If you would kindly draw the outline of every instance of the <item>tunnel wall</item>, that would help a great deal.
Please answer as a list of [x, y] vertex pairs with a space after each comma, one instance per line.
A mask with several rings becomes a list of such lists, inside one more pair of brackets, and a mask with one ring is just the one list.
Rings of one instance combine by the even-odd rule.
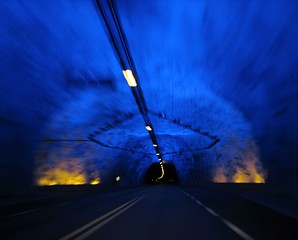
[[[158, 4], [152, 3], [145, 5], [135, 1], [128, 4], [119, 3], [125, 27], [127, 32], [141, 32], [137, 39], [131, 34], [127, 34], [134, 57], [138, 56], [142, 77], [146, 83], [150, 82], [150, 76], [159, 76], [163, 79], [175, 79], [167, 86], [171, 89], [176, 89], [176, 93], [183, 93], [183, 87], [192, 86], [199, 90], [208, 87], [214, 93], [220, 95], [244, 114], [244, 118], [253, 125], [252, 132], [256, 139], [259, 146], [263, 164], [268, 171], [268, 182], [297, 195], [297, 156], [298, 142], [296, 137], [298, 116], [296, 112], [298, 101], [297, 77], [298, 49], [297, 43], [298, 37], [298, 5], [296, 1], [191, 1], [183, 6], [180, 1], [163, 1]], [[154, 61], [148, 62], [148, 56], [153, 52], [158, 52], [159, 58]], [[138, 52], [139, 42], [143, 42], [143, 50], [142, 54]], [[134, 14], [129, 14], [127, 9], [135, 9]], [[151, 10], [151, 14], [145, 14], [148, 6]], [[167, 89], [160, 82], [158, 88]], [[166, 13], [161, 9], [169, 9]], [[146, 31], [140, 30], [146, 26]], [[164, 63], [169, 63], [166, 68]], [[134, 18], [138, 19], [137, 23]]]
[[[184, 4], [179, 1], [136, 1], [117, 1], [119, 12], [140, 77], [149, 108], [167, 112], [168, 117], [182, 116], [183, 121], [219, 134], [224, 122], [228, 126], [222, 135], [235, 125], [240, 139], [255, 139], [261, 153], [260, 158], [268, 173], [268, 182], [279, 186], [296, 195], [298, 143], [297, 138], [297, 116], [296, 111], [298, 103], [297, 76], [298, 50], [297, 1], [291, 1], [210, 1], [190, 1]], [[92, 106], [91, 114], [85, 114], [87, 110], [70, 113], [70, 117], [76, 119], [80, 116], [79, 125], [74, 119], [72, 128], [76, 130], [83, 125], [98, 127], [94, 122], [103, 123], [109, 121], [110, 117], [100, 113], [105, 105], [107, 109], [118, 100], [111, 100], [106, 96], [113, 92], [120, 99], [128, 99], [125, 109], [137, 113], [136, 109], [130, 109], [131, 95], [123, 79], [117, 60], [99, 20], [92, 1], [6, 1], [0, 4], [0, 47], [1, 51], [0, 68], [1, 128], [0, 177], [1, 191], [9, 191], [31, 185], [34, 181], [32, 172], [35, 167], [34, 159], [39, 148], [40, 140], [47, 136], [56, 121], [54, 116], [68, 114], [71, 104], [77, 103], [76, 99], [91, 89], [98, 89], [99, 107]], [[200, 107], [208, 113], [203, 117], [191, 117], [190, 112], [184, 110], [189, 108], [198, 110]], [[212, 109], [201, 93], [207, 94], [218, 106]], [[49, 136], [58, 136], [51, 130]], [[84, 129], [84, 134], [88, 134], [90, 129]], [[84, 100], [88, 106], [88, 94]], [[196, 102], [199, 108], [192, 108]], [[210, 128], [208, 121], [213, 123]]]
[[[32, 174], [36, 166], [34, 162], [35, 154], [38, 150], [40, 141], [45, 138], [45, 133], [54, 115], [79, 96], [78, 91], [100, 87], [104, 92], [106, 88], [111, 89], [116, 87], [115, 81], [111, 83], [112, 74], [106, 74], [96, 77], [96, 72], [105, 72], [108, 66], [117, 66], [116, 60], [113, 56], [110, 58], [97, 49], [90, 47], [95, 36], [98, 40], [94, 45], [98, 44], [102, 48], [109, 47], [109, 43], [105, 37], [99, 22], [92, 3], [87, 1], [81, 2], [24, 1], [5, 1], [0, 4], [1, 19], [0, 24], [1, 39], [0, 44], [1, 51], [0, 70], [0, 100], [1, 110], [0, 114], [1, 124], [0, 175], [1, 192], [18, 191], [32, 185], [34, 178]], [[84, 112], [77, 113], [84, 117]]]
[[[296, 67], [298, 63], [298, 25], [297, 4], [293, 1], [274, 1], [258, 3], [253, 1], [247, 4], [248, 9], [242, 6], [236, 7], [240, 12], [233, 14], [234, 19], [238, 19], [238, 24], [232, 24], [233, 20], [224, 21], [221, 25], [217, 24], [221, 19], [227, 17], [230, 12], [223, 11], [217, 14], [210, 9], [215, 9], [214, 3], [210, 3], [204, 23], [215, 27], [208, 30], [211, 36], [215, 36], [222, 30], [225, 34], [226, 40], [219, 45], [215, 41], [208, 39], [207, 46], [213, 50], [213, 60], [210, 65], [217, 69], [216, 74], [219, 79], [226, 79], [223, 85], [223, 81], [211, 83], [214, 89], [221, 95], [233, 102], [238, 109], [243, 112], [247, 120], [252, 123], [254, 133], [260, 148], [263, 162], [268, 171], [268, 181], [288, 190], [297, 195], [298, 168], [297, 161], [298, 151], [297, 130], [298, 115], [295, 113], [298, 105], [298, 87], [297, 83], [298, 71]], [[233, 41], [241, 44], [232, 45]]]

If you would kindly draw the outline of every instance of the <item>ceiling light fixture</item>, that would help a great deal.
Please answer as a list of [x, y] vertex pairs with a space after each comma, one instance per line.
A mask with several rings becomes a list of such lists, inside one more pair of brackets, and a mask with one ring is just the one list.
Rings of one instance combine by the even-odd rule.
[[132, 87], [136, 87], [137, 85], [136, 81], [131, 70], [123, 70], [123, 74], [125, 78], [126, 79], [129, 86]]
[[162, 165], [161, 166], [162, 175], [156, 179], [158, 179], [158, 180], [162, 178], [163, 178], [164, 174], [164, 169]]

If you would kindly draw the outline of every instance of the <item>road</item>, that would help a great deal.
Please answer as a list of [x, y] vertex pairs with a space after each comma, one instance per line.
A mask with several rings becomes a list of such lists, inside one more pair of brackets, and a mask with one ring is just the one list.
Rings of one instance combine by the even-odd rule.
[[183, 187], [164, 185], [157, 185], [130, 189], [83, 197], [34, 208], [29, 209], [6, 216], [0, 218], [0, 239], [36, 239], [40, 240], [53, 239], [89, 239], [100, 240], [127, 239], [131, 240], [188, 239], [225, 239], [229, 240], [238, 239], [298, 239], [298, 225], [296, 220], [285, 216], [245, 199], [234, 193], [226, 191], [216, 191], [207, 187]]

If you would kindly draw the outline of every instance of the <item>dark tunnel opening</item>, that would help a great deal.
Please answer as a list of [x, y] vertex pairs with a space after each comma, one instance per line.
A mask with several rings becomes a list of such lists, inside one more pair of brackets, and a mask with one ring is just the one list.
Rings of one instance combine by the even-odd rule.
[[146, 171], [144, 179], [144, 184], [178, 184], [178, 177], [175, 165], [171, 163], [165, 163], [163, 164], [164, 168], [164, 175], [161, 179], [157, 179], [161, 176], [162, 173], [161, 168], [159, 163], [152, 163]]

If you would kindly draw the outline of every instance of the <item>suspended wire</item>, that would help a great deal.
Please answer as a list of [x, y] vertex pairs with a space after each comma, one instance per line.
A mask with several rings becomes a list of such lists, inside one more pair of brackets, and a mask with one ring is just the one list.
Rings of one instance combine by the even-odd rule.
[[[184, 92], [183, 103], [184, 108], [183, 111], [183, 121], [185, 122], [186, 121], [185, 114], [185, 110], [186, 106], [185, 108], [186, 103], [185, 105], [186, 101], [185, 88], [183, 85], [183, 94]], [[186, 128], [183, 128], [183, 134], [185, 129]]]
[[172, 89], [171, 93], [172, 91], [171, 95], [172, 101], [171, 100], [172, 106], [171, 105], [172, 110], [172, 114], [171, 114], [173, 118], [174, 114], [173, 109], [174, 102], [173, 104], [174, 99], [173, 95], [174, 97], [174, 79], [173, 81], [174, 78], [171, 79], [172, 87]]
[[[138, 106], [140, 112], [143, 118], [151, 140], [153, 144], [158, 146], [154, 148], [162, 167], [162, 159], [155, 133], [148, 114], [148, 110], [146, 102], [140, 85], [138, 76], [134, 62], [131, 54], [129, 49], [125, 34], [121, 25], [119, 17], [113, 0], [96, 0], [97, 5], [100, 10], [100, 17], [104, 19], [105, 26], [109, 29], [108, 34], [112, 44], [114, 48], [118, 49], [117, 54], [121, 64], [123, 72], [126, 73], [128, 70], [134, 78], [135, 83], [132, 87], [129, 83], [132, 93]], [[108, 10], [108, 14], [104, 11], [105, 5]], [[116, 28], [116, 31], [112, 32], [111, 28]], [[111, 22], [108, 21], [109, 15], [110, 15]], [[123, 75], [127, 78], [125, 74]]]

